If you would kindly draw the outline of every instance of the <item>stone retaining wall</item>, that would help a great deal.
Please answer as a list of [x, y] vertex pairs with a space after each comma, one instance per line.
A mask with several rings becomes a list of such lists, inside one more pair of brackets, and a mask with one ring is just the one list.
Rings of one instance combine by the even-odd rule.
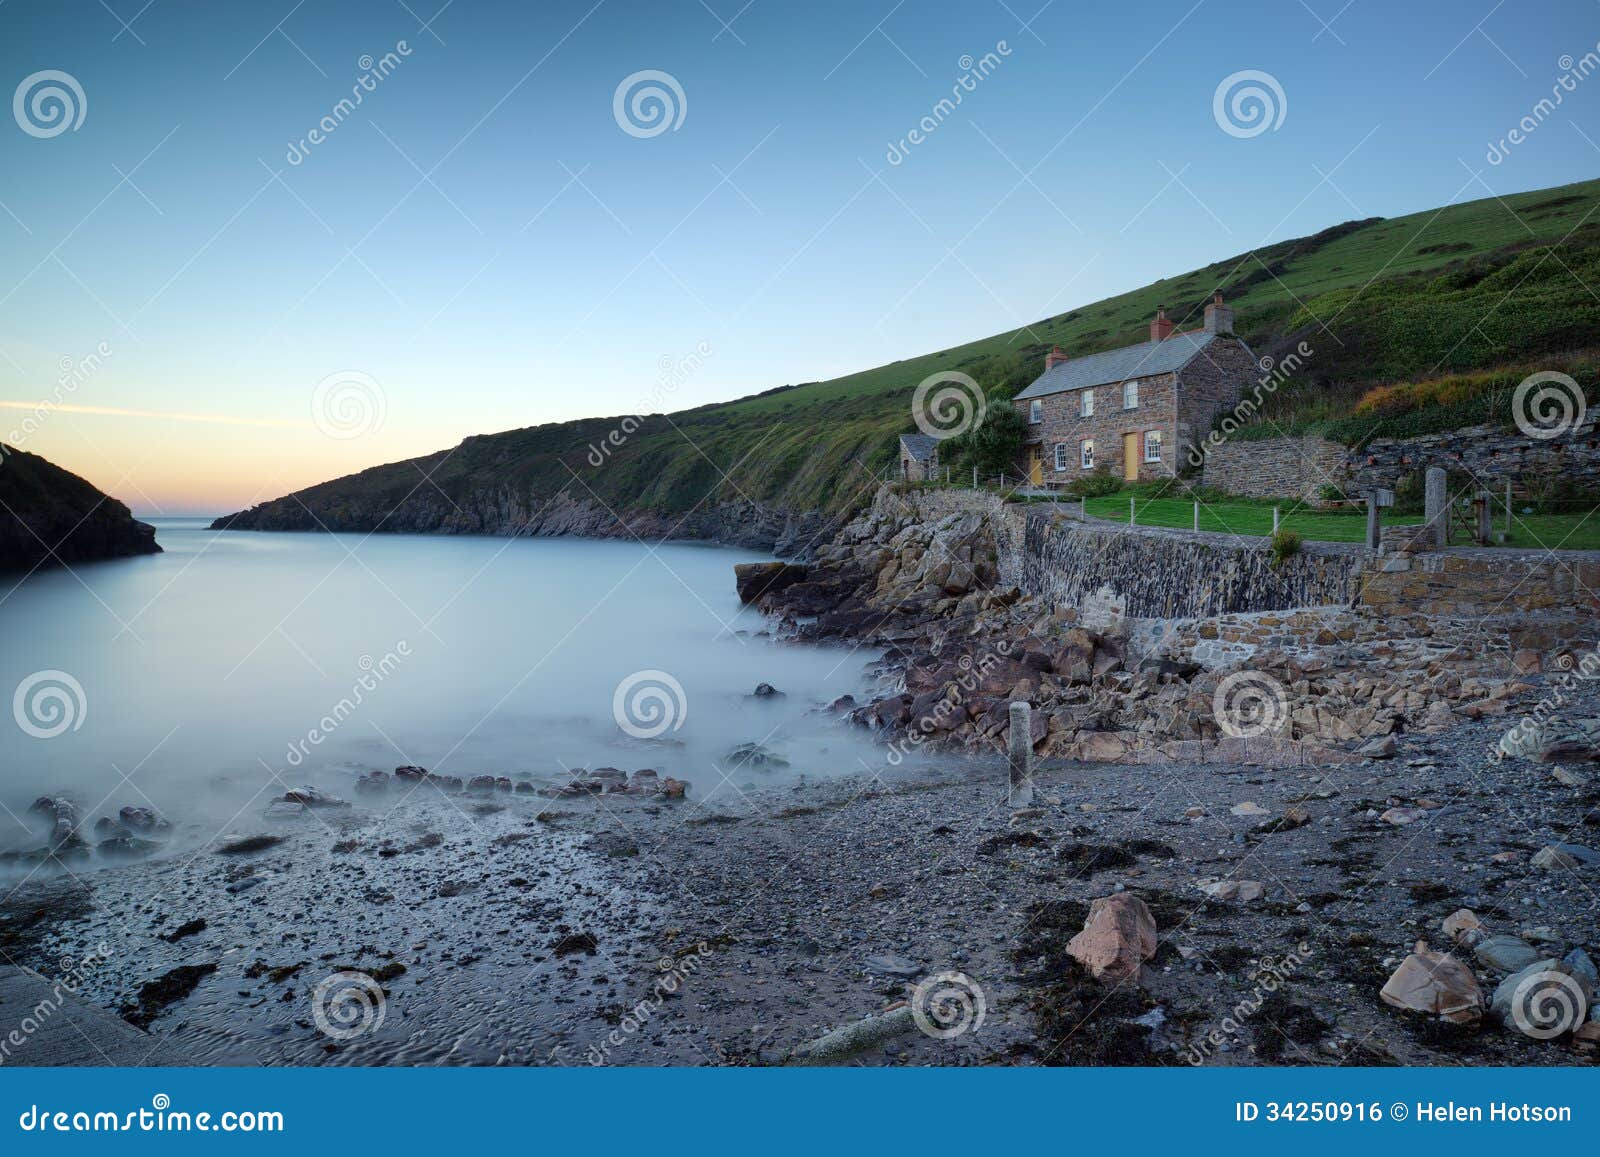
[[1527, 615], [1600, 616], [1600, 557], [1593, 552], [1529, 553], [1487, 549], [1473, 552], [1455, 551], [1392, 555], [1377, 560], [1361, 576], [1360, 600], [1366, 606], [1398, 612], [1422, 612], [1437, 616], [1466, 618], [1515, 617]]
[[1097, 520], [1079, 521], [1075, 505], [1006, 503], [993, 493], [942, 489], [879, 494], [878, 509], [904, 519], [934, 522], [954, 514], [979, 514], [991, 520], [1001, 584], [1078, 612], [1087, 623], [1103, 630], [1109, 620], [1197, 620], [1221, 616], [1361, 605], [1383, 613], [1469, 620], [1535, 618], [1550, 621], [1600, 616], [1600, 552], [1523, 552], [1491, 548], [1374, 555], [1356, 544], [1305, 542], [1300, 553], [1274, 568], [1264, 539], [1121, 525]]

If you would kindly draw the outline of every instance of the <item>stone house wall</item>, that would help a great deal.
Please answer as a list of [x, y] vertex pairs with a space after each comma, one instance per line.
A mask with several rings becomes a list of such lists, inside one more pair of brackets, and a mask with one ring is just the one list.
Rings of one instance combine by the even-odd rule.
[[1172, 459], [1180, 469], [1188, 463], [1188, 449], [1212, 429], [1217, 417], [1237, 406], [1246, 385], [1259, 376], [1260, 369], [1254, 356], [1242, 341], [1231, 336], [1220, 336], [1179, 371], [1177, 423], [1174, 452], [1182, 451], [1183, 457]]
[[[1094, 416], [1081, 417], [1081, 397], [1089, 389], [1068, 391], [1041, 397], [1042, 422], [1026, 426], [1024, 454], [1035, 444], [1043, 450], [1043, 478], [1046, 483], [1067, 483], [1095, 472], [1081, 468], [1080, 447], [1084, 439], [1094, 439], [1094, 469], [1124, 477], [1123, 439], [1125, 434], [1156, 430], [1162, 432], [1161, 462], [1143, 462], [1142, 436], [1139, 446], [1138, 476], [1145, 480], [1171, 476], [1176, 470], [1178, 450], [1173, 442], [1177, 419], [1173, 373], [1139, 377], [1137, 409], [1122, 409], [1122, 383], [1094, 386]], [[1065, 445], [1064, 469], [1056, 471], [1055, 446]], [[1029, 400], [1013, 403], [1026, 424], [1029, 414]]]

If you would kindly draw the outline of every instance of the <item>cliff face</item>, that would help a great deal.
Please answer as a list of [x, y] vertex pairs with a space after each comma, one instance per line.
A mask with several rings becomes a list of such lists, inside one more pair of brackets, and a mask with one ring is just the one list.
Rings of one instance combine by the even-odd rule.
[[0, 444], [0, 570], [28, 569], [36, 565], [74, 562], [161, 552], [155, 541], [155, 527], [134, 519], [126, 505], [107, 496], [84, 479], [58, 467], [40, 457]]
[[549, 499], [534, 498], [506, 486], [473, 490], [450, 497], [425, 486], [393, 505], [384, 497], [355, 495], [327, 484], [215, 520], [212, 529], [457, 534], [508, 536], [563, 536], [638, 539], [653, 543], [666, 538], [703, 540], [803, 556], [831, 530], [828, 518], [816, 512], [795, 512], [742, 500], [706, 504], [683, 515], [624, 509], [615, 512], [594, 499], [561, 494]]

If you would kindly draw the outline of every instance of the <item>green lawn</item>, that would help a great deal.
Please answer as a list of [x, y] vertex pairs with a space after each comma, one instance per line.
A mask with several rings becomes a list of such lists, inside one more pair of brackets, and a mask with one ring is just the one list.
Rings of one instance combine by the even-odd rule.
[[[1272, 532], [1272, 504], [1244, 500], [1200, 504], [1200, 530], [1264, 537]], [[1286, 504], [1281, 522], [1284, 528], [1296, 531], [1306, 540], [1360, 542], [1365, 534], [1366, 521], [1364, 512], [1327, 512], [1300, 508], [1290, 513]], [[1137, 498], [1137, 525], [1189, 529], [1193, 527], [1193, 502], [1185, 499]], [[1124, 494], [1086, 500], [1087, 513], [1095, 518], [1124, 523], [1129, 521], [1129, 497]], [[1385, 520], [1390, 523], [1412, 523], [1422, 521], [1419, 516], [1399, 516]]]
[[[1579, 514], [1513, 516], [1512, 534], [1504, 546], [1525, 549], [1600, 549], [1600, 511], [1590, 516]], [[1281, 525], [1312, 541], [1361, 542], [1365, 533], [1365, 513], [1359, 510], [1325, 511], [1302, 508], [1291, 511], [1288, 504], [1282, 504]], [[1264, 537], [1272, 532], [1272, 503], [1239, 499], [1200, 504], [1200, 530]], [[1186, 529], [1193, 528], [1193, 502], [1185, 499], [1136, 498], [1137, 525]], [[1126, 524], [1129, 520], [1129, 495], [1122, 494], [1086, 500], [1086, 512], [1094, 518]], [[1385, 525], [1419, 524], [1421, 515], [1389, 515], [1384, 518]], [[1497, 532], [1503, 525], [1503, 513], [1494, 520]]]

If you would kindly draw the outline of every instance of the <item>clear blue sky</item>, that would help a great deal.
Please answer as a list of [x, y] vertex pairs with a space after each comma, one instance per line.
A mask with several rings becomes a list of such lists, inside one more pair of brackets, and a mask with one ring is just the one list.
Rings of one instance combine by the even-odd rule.
[[[0, 401], [50, 398], [63, 360], [111, 350], [66, 402], [158, 416], [53, 412], [25, 442], [145, 511], [220, 511], [351, 470], [451, 445], [467, 434], [632, 409], [655, 388], [663, 360], [712, 351], [664, 403], [671, 410], [851, 371], [999, 331], [1264, 243], [1358, 216], [1387, 215], [1588, 178], [1598, 169], [1600, 79], [1590, 80], [1501, 165], [1484, 154], [1600, 37], [1600, 6], [1585, 0], [1158, 2], [831, 0], [613, 0], [520, 4], [473, 0], [268, 0], [259, 4], [173, 0], [7, 0], [0, 8], [0, 97], [41, 69], [69, 72], [88, 102], [79, 128], [41, 139], [0, 116]], [[1287, 99], [1282, 125], [1247, 139], [1226, 134], [1213, 118], [1213, 94], [1224, 76], [1249, 68], [1273, 74]], [[358, 438], [330, 439], [309, 421], [317, 382], [350, 369], [379, 383], [384, 425]], [[682, 124], [653, 137], [630, 136], [613, 117], [613, 95], [624, 76], [649, 68], [672, 74], [685, 94]], [[285, 156], [349, 92], [364, 68], [403, 40], [410, 54], [298, 165]], [[885, 156], [963, 76], [963, 57], [995, 52], [1004, 58], [899, 165]], [[25, 415], [0, 410], [0, 438]]]

